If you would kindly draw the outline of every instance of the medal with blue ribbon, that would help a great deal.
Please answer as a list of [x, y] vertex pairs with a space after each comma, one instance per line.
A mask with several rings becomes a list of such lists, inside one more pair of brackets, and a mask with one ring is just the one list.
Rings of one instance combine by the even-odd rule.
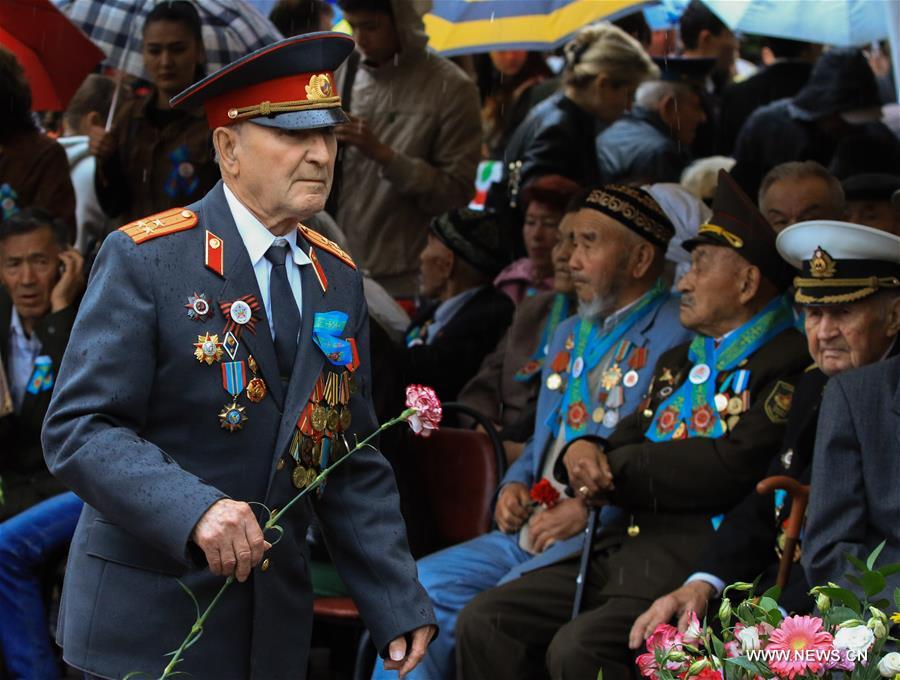
[[[638, 322], [653, 312], [671, 296], [662, 279], [658, 281], [610, 331], [607, 335], [601, 335], [594, 321], [582, 319], [579, 324], [575, 349], [570, 367], [570, 378], [563, 401], [560, 407], [560, 414], [564, 414], [565, 437], [567, 442], [585, 433], [587, 427], [588, 417], [587, 405], [590, 401], [587, 376]], [[554, 431], [558, 432], [555, 422], [551, 426]], [[552, 414], [551, 418], [555, 418], [556, 414]]]
[[556, 293], [554, 298], [550, 313], [543, 329], [537, 349], [524, 366], [518, 370], [514, 377], [517, 382], [530, 382], [541, 372], [549, 347], [549, 343], [558, 325], [567, 317], [570, 305], [568, 296], [562, 293]]
[[50, 356], [42, 355], [35, 358], [33, 371], [28, 383], [27, 392], [34, 395], [52, 389], [54, 382], [54, 375], [52, 369], [52, 360]]
[[356, 344], [353, 338], [344, 339], [340, 337], [346, 327], [348, 315], [342, 311], [319, 312], [314, 315], [313, 330], [313, 340], [331, 364], [335, 366], [345, 367], [353, 372], [358, 366], [359, 362]]
[[173, 199], [181, 195], [186, 197], [192, 194], [198, 188], [199, 180], [194, 166], [189, 160], [187, 144], [182, 144], [169, 154], [169, 159], [172, 165], [172, 169], [166, 181], [164, 188], [166, 195]]
[[247, 418], [244, 407], [237, 404], [237, 399], [248, 383], [247, 373], [245, 361], [239, 361], [225, 362], [221, 364], [223, 388], [232, 396], [232, 402], [226, 405], [219, 414], [220, 426], [230, 432], [241, 429]]
[[[687, 356], [693, 365], [687, 380], [661, 404], [645, 435], [651, 442], [667, 441], [673, 438], [702, 437], [718, 438], [727, 431], [717, 412], [715, 401], [717, 379], [720, 373], [733, 370], [744, 360], [776, 336], [793, 325], [793, 311], [783, 297], [779, 295], [754, 317], [737, 329], [716, 348], [714, 338], [696, 336], [691, 343]], [[750, 373], [746, 371], [732, 379], [736, 382], [735, 393], [745, 392]], [[737, 386], [745, 388], [738, 391]]]
[[0, 209], [2, 209], [2, 215], [3, 219], [7, 219], [18, 213], [19, 209], [17, 204], [18, 194], [9, 184], [4, 182], [0, 186]]

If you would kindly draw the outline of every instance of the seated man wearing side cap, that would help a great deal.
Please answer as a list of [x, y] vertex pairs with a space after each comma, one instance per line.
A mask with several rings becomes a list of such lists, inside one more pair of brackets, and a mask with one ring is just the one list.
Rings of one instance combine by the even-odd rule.
[[[635, 408], [646, 392], [653, 363], [666, 350], [690, 337], [678, 322], [678, 302], [661, 279], [665, 248], [675, 229], [654, 199], [642, 189], [606, 184], [581, 195], [576, 210], [565, 217], [573, 232], [575, 248], [569, 260], [579, 302], [579, 314], [566, 320], [554, 331], [543, 367], [532, 439], [501, 482], [494, 514], [500, 529], [419, 560], [420, 577], [433, 602], [442, 632], [413, 676], [425, 680], [456, 678], [452, 630], [458, 613], [477, 593], [573, 555], [581, 549], [587, 517], [585, 498], [562, 498], [561, 502], [534, 507], [529, 493], [535, 483], [555, 486], [559, 494], [565, 487], [553, 480], [552, 469], [567, 442], [584, 435], [609, 436], [621, 416]], [[376, 664], [375, 678], [391, 677]], [[470, 678], [467, 670], [459, 677]]]
[[459, 208], [431, 220], [426, 246], [420, 254], [420, 292], [431, 300], [414, 319], [405, 338], [406, 347], [399, 350], [391, 360], [394, 371], [403, 378], [403, 384], [418, 383], [431, 385], [443, 401], [455, 401], [462, 387], [477, 372], [482, 360], [497, 344], [512, 320], [514, 305], [508, 296], [494, 288], [492, 280], [507, 262], [501, 236], [500, 224], [493, 213]]
[[[783, 441], [769, 467], [767, 476], [787, 475], [809, 485], [813, 462], [817, 421], [825, 382], [836, 375], [900, 353], [900, 294], [897, 289], [860, 286], [858, 279], [881, 274], [900, 265], [900, 238], [855, 224], [817, 220], [795, 224], [779, 234], [776, 245], [783, 258], [803, 272], [797, 279], [796, 299], [804, 308], [808, 349], [815, 363], [807, 369], [797, 385]], [[752, 582], [762, 573], [757, 592], [762, 592], [774, 584], [785, 540], [783, 525], [790, 513], [791, 499], [783, 492], [762, 495], [752, 491], [728, 514], [702, 553], [685, 585], [655, 601], [651, 607], [634, 622], [629, 641], [630, 648], [638, 649], [658, 625], [677, 616], [680, 630], [686, 629], [692, 611], [701, 619], [709, 601], [728, 584], [738, 581]], [[812, 609], [808, 579], [799, 564], [792, 569], [789, 579], [778, 602], [787, 611], [805, 613]], [[797, 545], [793, 558], [798, 563], [802, 550]], [[825, 481], [829, 495], [833, 487], [831, 479]], [[819, 285], [827, 281], [831, 288]]]
[[305, 677], [312, 623], [312, 598], [306, 531], [314, 513], [339, 572], [386, 662], [405, 672], [415, 666], [436, 631], [433, 613], [408, 550], [392, 469], [378, 451], [353, 456], [278, 521], [283, 531], [264, 535], [260, 525], [310, 484], [354, 440], [375, 431], [371, 394], [368, 318], [360, 274], [346, 252], [299, 222], [321, 210], [330, 189], [336, 149], [333, 125], [347, 121], [333, 88], [333, 72], [354, 47], [347, 35], [317, 33], [276, 42], [227, 66], [173, 98], [173, 106], [204, 104], [223, 178], [202, 200], [127, 224], [104, 240], [59, 373], [43, 431], [44, 455], [51, 472], [86, 501], [71, 546], [58, 633], [66, 661], [94, 678], [120, 678], [134, 671], [158, 677], [195, 622], [195, 605], [181, 587], [187, 585], [201, 608], [209, 605], [229, 576], [237, 581], [217, 599], [217, 606], [176, 669], [198, 678], [285, 680]]
[[632, 678], [634, 662], [626, 641], [633, 620], [655, 598], [683, 582], [698, 551], [712, 535], [720, 515], [735, 505], [764, 474], [772, 451], [783, 435], [795, 378], [809, 362], [804, 341], [793, 327], [793, 314], [782, 293], [790, 282], [789, 268], [777, 256], [774, 233], [750, 200], [725, 172], [721, 172], [710, 221], [699, 228], [697, 237], [683, 243], [692, 255], [692, 267], [679, 283], [681, 324], [695, 332], [693, 339], [664, 353], [656, 363], [647, 398], [608, 435], [574, 437], [556, 463], [555, 476], [588, 502], [610, 503], [621, 509], [620, 521], [604, 523], [594, 541], [580, 615], [570, 620], [580, 560], [565, 560], [478, 595], [459, 615], [456, 628], [458, 665], [465, 680], [535, 677], [534, 664], [545, 662], [551, 678], [594, 678], [602, 670], [605, 680]]

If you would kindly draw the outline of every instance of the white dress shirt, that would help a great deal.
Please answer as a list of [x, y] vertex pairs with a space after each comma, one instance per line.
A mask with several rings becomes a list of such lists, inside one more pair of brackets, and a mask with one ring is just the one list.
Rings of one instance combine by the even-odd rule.
[[225, 196], [234, 220], [250, 259], [259, 287], [271, 334], [273, 338], [275, 333], [270, 296], [270, 277], [273, 265], [265, 257], [266, 250], [279, 238], [287, 242], [291, 250], [292, 257], [286, 258], [285, 263], [287, 277], [298, 307], [302, 315], [302, 288], [300, 266], [311, 264], [310, 258], [297, 244], [297, 230], [292, 230], [283, 237], [278, 237], [268, 230], [233, 193], [225, 183], [224, 188]]
[[29, 381], [34, 369], [35, 359], [40, 355], [42, 344], [36, 333], [32, 333], [30, 338], [26, 335], [15, 306], [13, 306], [10, 327], [9, 350], [9, 379], [15, 413], [20, 412]]

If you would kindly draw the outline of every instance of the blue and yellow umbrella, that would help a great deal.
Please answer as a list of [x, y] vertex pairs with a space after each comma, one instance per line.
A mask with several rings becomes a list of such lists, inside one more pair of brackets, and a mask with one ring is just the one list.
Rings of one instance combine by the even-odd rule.
[[513, 49], [549, 51], [563, 44], [579, 29], [596, 21], [616, 19], [653, 2], [646, 0], [434, 0], [432, 11], [424, 16], [425, 25], [430, 47], [445, 56]]

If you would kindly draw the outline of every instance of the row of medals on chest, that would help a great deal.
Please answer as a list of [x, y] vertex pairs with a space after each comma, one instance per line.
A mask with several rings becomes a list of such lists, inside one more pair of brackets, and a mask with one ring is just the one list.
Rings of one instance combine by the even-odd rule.
[[[632, 352], [628, 365], [629, 369], [625, 372], [615, 356], [613, 362], [603, 372], [600, 379], [602, 390], [598, 395], [597, 404], [591, 412], [591, 418], [594, 423], [601, 424], [610, 429], [617, 425], [620, 417], [618, 408], [624, 403], [623, 390], [632, 388], [639, 383], [639, 370], [643, 367], [647, 352], [640, 347], [638, 352]], [[574, 347], [574, 339], [571, 334], [564, 343], [564, 350], [558, 353], [551, 363], [552, 372], [547, 378], [545, 384], [549, 390], [564, 392], [566, 388], [566, 380], [564, 376], [567, 371], [575, 380], [581, 376], [586, 367], [583, 357], [579, 356], [572, 359], [570, 354]]]
[[[599, 404], [593, 409], [591, 416], [593, 422], [612, 428], [618, 423], [619, 418], [618, 409], [605, 408], [611, 392], [621, 387], [632, 388], [639, 383], [639, 370], [642, 366], [634, 366], [624, 373], [617, 361], [603, 371], [600, 381], [603, 390], [598, 397]], [[547, 377], [546, 387], [552, 391], [563, 391], [566, 386], [564, 371], [569, 370], [574, 378], [578, 378], [585, 367], [583, 357], [576, 357], [569, 367], [570, 357], [569, 353], [574, 347], [574, 338], [570, 335], [564, 345], [565, 351], [561, 352], [555, 357], [551, 366], [553, 372]], [[714, 397], [714, 405], [726, 429], [733, 429], [739, 421], [741, 415], [749, 409], [749, 390], [743, 390], [740, 395], [723, 392], [717, 392]], [[658, 379], [653, 380], [661, 385], [658, 395], [660, 402], [670, 396], [674, 390], [676, 379], [668, 368], [664, 368]], [[694, 384], [701, 384], [710, 378], [711, 369], [705, 364], [698, 364], [691, 369], [688, 379]], [[649, 398], [642, 414], [646, 418], [651, 418], [655, 414], [649, 407]], [[647, 393], [652, 396], [653, 384]], [[746, 359], [740, 365], [746, 365]]]
[[[345, 454], [349, 449], [343, 434], [350, 426], [352, 418], [349, 406], [349, 399], [358, 389], [350, 371], [338, 373], [328, 371], [319, 376], [312, 394], [299, 418], [289, 452], [296, 463], [291, 482], [299, 489], [304, 488], [316, 478], [321, 463], [325, 439], [329, 439], [337, 454]], [[247, 364], [253, 376], [244, 387], [237, 382], [231, 392], [233, 400], [219, 412], [220, 426], [231, 432], [241, 429], [248, 418], [244, 407], [237, 402], [241, 392], [245, 390], [249, 402], [260, 403], [268, 393], [265, 383], [258, 375], [258, 366], [252, 355], [248, 355]], [[227, 330], [221, 343], [216, 334], [199, 335], [194, 347], [194, 356], [200, 362], [209, 365], [220, 361], [226, 352], [233, 363], [242, 364], [234, 361], [240, 344], [236, 334]], [[230, 304], [228, 314], [238, 333], [253, 320], [252, 308], [246, 300], [238, 300]], [[191, 319], [205, 321], [211, 316], [211, 308], [204, 294], [195, 293], [187, 302], [188, 314]], [[227, 385], [225, 376], [229, 363], [223, 364], [223, 385]]]

